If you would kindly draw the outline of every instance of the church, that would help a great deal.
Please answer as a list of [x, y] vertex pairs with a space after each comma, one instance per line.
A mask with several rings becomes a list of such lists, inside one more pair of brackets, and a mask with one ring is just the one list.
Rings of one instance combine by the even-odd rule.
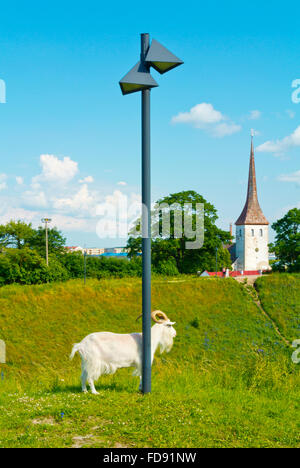
[[246, 202], [241, 214], [235, 223], [236, 229], [235, 243], [231, 244], [228, 249], [232, 259], [232, 266], [234, 270], [242, 271], [265, 270], [270, 269], [269, 263], [268, 240], [269, 223], [263, 213], [258, 201], [256, 180], [255, 165], [253, 142], [253, 135], [251, 141], [250, 161], [249, 170], [248, 186]]

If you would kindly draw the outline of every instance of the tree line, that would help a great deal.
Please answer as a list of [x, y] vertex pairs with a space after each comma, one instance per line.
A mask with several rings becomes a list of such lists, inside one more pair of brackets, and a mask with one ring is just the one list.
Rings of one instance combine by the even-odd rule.
[[272, 227], [275, 232], [275, 242], [270, 244], [269, 245], [269, 251], [275, 254], [276, 258], [272, 266], [273, 271], [277, 271], [300, 272], [300, 208], [292, 208], [283, 217], [272, 224]]
[[66, 239], [57, 228], [48, 228], [48, 238], [49, 266], [47, 266], [45, 256], [45, 228], [40, 227], [35, 230], [31, 224], [18, 220], [0, 226], [0, 285], [16, 283], [25, 284], [38, 284], [56, 281], [63, 281], [74, 278], [83, 278], [86, 259], [86, 273], [88, 278], [95, 278], [99, 279], [112, 276], [120, 277], [125, 276], [137, 276], [141, 274], [141, 259], [135, 259], [130, 262], [120, 259], [87, 256], [85, 260], [81, 252], [69, 253], [66, 249]]
[[[49, 266], [46, 265], [45, 254], [45, 228], [41, 227], [34, 229], [31, 224], [19, 220], [0, 225], [0, 285], [16, 283], [25, 284], [37, 284], [55, 281], [63, 281], [74, 278], [83, 278], [86, 264], [86, 278], [98, 278], [133, 276], [142, 276], [141, 246], [142, 240], [139, 234], [140, 220], [136, 221], [134, 235], [130, 232], [127, 244], [128, 252], [128, 260], [115, 258], [83, 256], [81, 252], [68, 253], [66, 249], [66, 239], [57, 228], [48, 228]], [[186, 237], [176, 238], [174, 218], [170, 216], [170, 234], [168, 238], [164, 238], [161, 234], [162, 222], [160, 215], [151, 217], [158, 226], [158, 235], [152, 239], [152, 273], [168, 276], [172, 276], [180, 274], [194, 274], [198, 271], [215, 271], [217, 261], [219, 271], [223, 268], [231, 268], [231, 260], [226, 245], [230, 244], [231, 240], [229, 231], [222, 230], [215, 225], [218, 218], [216, 208], [195, 191], [185, 191], [169, 195], [159, 200], [157, 204], [178, 205], [182, 211], [185, 217], [191, 216], [191, 225], [194, 226], [196, 221], [193, 213], [185, 213], [187, 203], [194, 206], [198, 203], [202, 203], [204, 207], [204, 244], [200, 249], [190, 250], [185, 248]], [[272, 227], [276, 233], [275, 242], [269, 246], [271, 252], [275, 252], [276, 260], [272, 265], [273, 270], [286, 271], [300, 271], [300, 209], [291, 209], [283, 218], [273, 223]]]

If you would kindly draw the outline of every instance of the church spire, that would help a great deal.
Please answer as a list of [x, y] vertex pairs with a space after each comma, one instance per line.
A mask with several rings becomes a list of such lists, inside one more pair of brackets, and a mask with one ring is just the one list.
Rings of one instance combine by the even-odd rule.
[[251, 133], [251, 142], [250, 161], [249, 170], [248, 187], [246, 203], [242, 212], [235, 224], [238, 225], [268, 225], [269, 223], [265, 217], [260, 207], [257, 196], [256, 176], [255, 171], [255, 165], [253, 143], [253, 133]]

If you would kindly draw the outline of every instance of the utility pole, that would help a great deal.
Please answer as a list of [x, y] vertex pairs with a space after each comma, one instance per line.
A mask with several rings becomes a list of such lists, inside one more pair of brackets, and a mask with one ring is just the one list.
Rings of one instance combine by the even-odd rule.
[[43, 218], [41, 221], [45, 224], [45, 228], [46, 246], [46, 261], [47, 267], [49, 264], [48, 247], [48, 223], [49, 223], [53, 220], [49, 218]]
[[86, 251], [86, 247], [84, 250], [84, 285], [86, 285], [86, 265], [87, 267], [86, 260], [87, 253]]

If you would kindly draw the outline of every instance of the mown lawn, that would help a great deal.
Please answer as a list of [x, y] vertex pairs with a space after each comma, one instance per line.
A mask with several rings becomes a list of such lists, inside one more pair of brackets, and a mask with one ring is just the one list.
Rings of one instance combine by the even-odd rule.
[[144, 396], [137, 393], [138, 381], [127, 368], [113, 375], [101, 377], [96, 386], [101, 395], [80, 394], [80, 364], [77, 355], [71, 363], [68, 358], [73, 343], [79, 341], [90, 332], [105, 330], [119, 332], [138, 331], [142, 326], [134, 321], [141, 310], [141, 282], [137, 279], [90, 281], [85, 288], [78, 280], [62, 284], [25, 287], [11, 286], [0, 289], [0, 338], [5, 340], [7, 345], [7, 364], [0, 366], [3, 373], [0, 382], [0, 447], [114, 447], [300, 447], [299, 435], [300, 431], [299, 366], [291, 362], [291, 350], [279, 339], [272, 326], [251, 300], [242, 286], [233, 280], [180, 278], [186, 281], [157, 279], [153, 281], [153, 308], [164, 310], [172, 320], [176, 320], [177, 337], [170, 354], [157, 355], [153, 368], [153, 394]]

